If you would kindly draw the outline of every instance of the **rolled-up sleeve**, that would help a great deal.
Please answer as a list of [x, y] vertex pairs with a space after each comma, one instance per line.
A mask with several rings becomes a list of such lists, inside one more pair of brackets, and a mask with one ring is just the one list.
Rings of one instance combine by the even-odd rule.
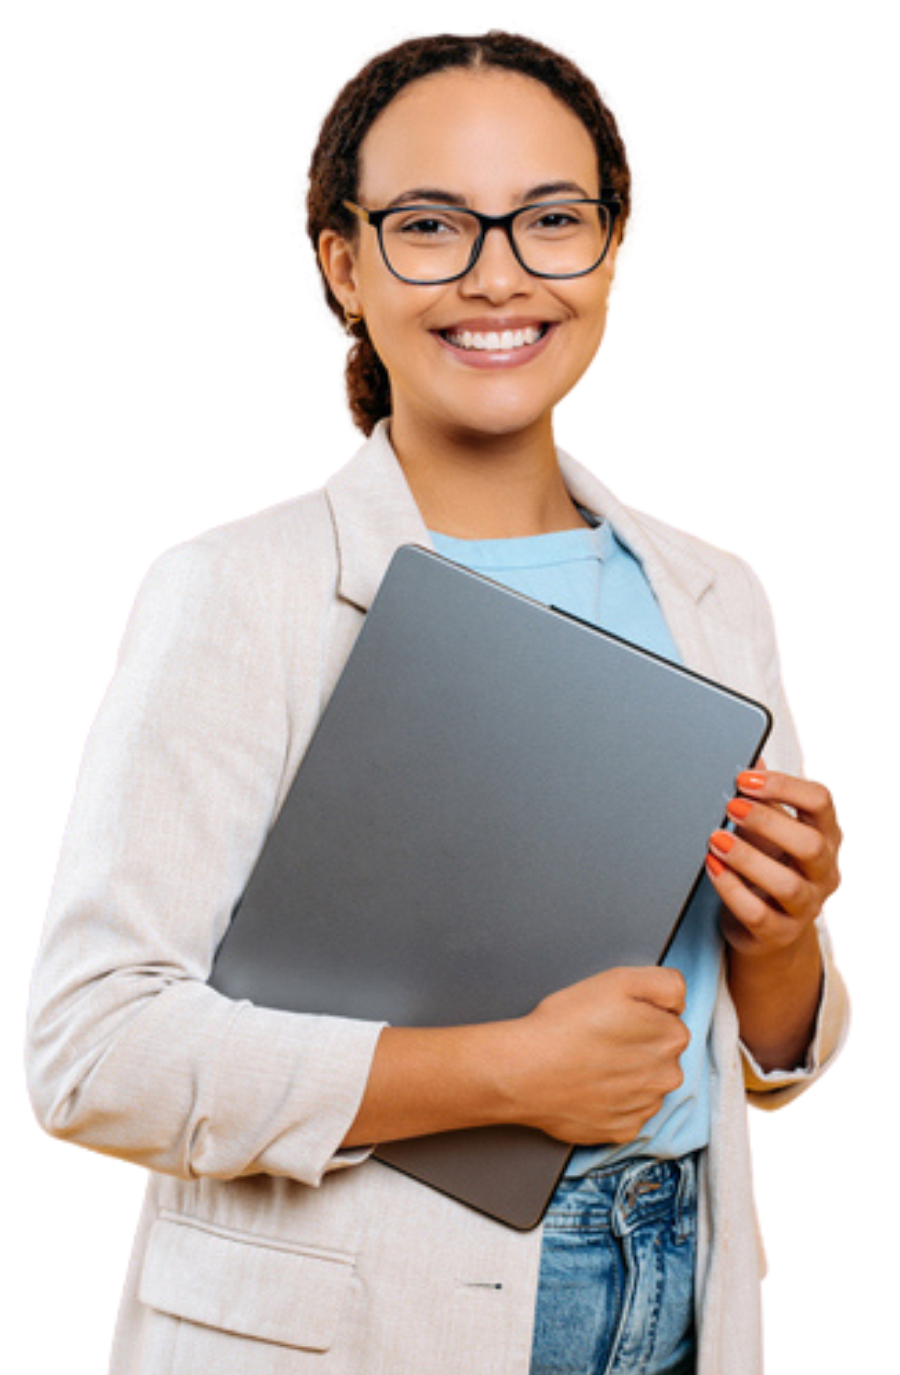
[[278, 1173], [315, 1186], [327, 1171], [362, 1157], [338, 1149], [358, 1110], [381, 1026], [374, 1023], [273, 1011], [226, 999], [206, 985], [212, 959], [275, 815], [284, 780], [289, 739], [284, 663], [276, 614], [220, 545], [200, 540], [171, 551], [151, 568], [135, 604], [114, 675], [86, 745], [30, 993], [26, 1072], [36, 1116], [49, 1133], [181, 1177]]

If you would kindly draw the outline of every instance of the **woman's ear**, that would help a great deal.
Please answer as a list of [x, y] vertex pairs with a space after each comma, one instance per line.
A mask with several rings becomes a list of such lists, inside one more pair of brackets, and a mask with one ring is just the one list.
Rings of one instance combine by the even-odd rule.
[[355, 256], [352, 244], [334, 230], [325, 228], [319, 236], [318, 251], [320, 265], [332, 291], [347, 315], [358, 316], [362, 314], [358, 293]]

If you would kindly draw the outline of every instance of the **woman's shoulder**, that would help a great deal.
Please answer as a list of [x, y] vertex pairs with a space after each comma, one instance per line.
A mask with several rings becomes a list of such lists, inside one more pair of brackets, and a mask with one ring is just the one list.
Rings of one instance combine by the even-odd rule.
[[324, 488], [320, 488], [226, 522], [207, 528], [168, 552], [181, 551], [185, 557], [195, 553], [199, 556], [213, 557], [239, 565], [247, 571], [257, 568], [264, 570], [277, 565], [307, 565], [312, 559], [334, 557], [335, 545], [332, 521]]
[[741, 553], [720, 545], [693, 530], [688, 530], [644, 511], [629, 507], [628, 511], [632, 519], [658, 547], [676, 554], [692, 557], [708, 567], [714, 574], [727, 576], [737, 574], [743, 577], [750, 569], [750, 565]]
[[628, 508], [634, 529], [640, 530], [647, 547], [684, 581], [691, 582], [697, 599], [705, 602], [708, 610], [718, 607], [729, 619], [739, 619], [749, 626], [769, 620], [771, 614], [767, 595], [760, 577], [743, 553], [721, 546], [702, 536], [644, 512]]
[[213, 527], [163, 550], [151, 563], [140, 582], [124, 632], [120, 653], [133, 655], [144, 649], [152, 660], [168, 653], [184, 654], [187, 646], [218, 646], [216, 653], [254, 655], [276, 649], [282, 657], [293, 658], [302, 648], [303, 635], [321, 622], [334, 598], [338, 575], [334, 530], [324, 491], [315, 491]]
[[204, 530], [162, 551], [148, 570], [148, 581], [183, 581], [224, 591], [231, 589], [251, 597], [267, 597], [276, 592], [292, 589], [298, 593], [333, 585], [337, 559], [333, 524], [324, 489], [318, 489]]

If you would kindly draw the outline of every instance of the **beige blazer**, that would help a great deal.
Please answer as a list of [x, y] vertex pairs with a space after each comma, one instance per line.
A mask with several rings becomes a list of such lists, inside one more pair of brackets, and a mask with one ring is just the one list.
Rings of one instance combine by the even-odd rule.
[[[542, 1234], [509, 1231], [339, 1144], [356, 1114], [380, 1027], [366, 1022], [276, 1012], [226, 1000], [205, 985], [215, 949], [395, 547], [404, 542], [431, 543], [383, 427], [322, 490], [200, 537], [167, 553], [149, 571], [125, 634], [119, 664], [87, 744], [34, 979], [29, 1026], [29, 1084], [37, 1117], [52, 1135], [135, 1161], [151, 1172], [111, 1360], [114, 1375], [379, 1375], [527, 1375]], [[704, 1375], [755, 1375], [760, 1367], [758, 1249], [748, 1156], [744, 1083], [770, 1106], [793, 1095], [820, 1071], [842, 1040], [847, 1001], [830, 957], [817, 1037], [805, 1075], [761, 1076], [740, 1052], [734, 1011], [723, 982], [712, 1032], [714, 1135], [704, 1163], [698, 1297]], [[782, 689], [769, 614], [756, 580], [740, 561], [623, 507], [592, 475], [562, 454], [560, 465], [572, 496], [609, 521], [642, 559], [686, 663], [769, 703], [778, 723], [766, 757], [772, 766], [797, 771], [801, 761]]]

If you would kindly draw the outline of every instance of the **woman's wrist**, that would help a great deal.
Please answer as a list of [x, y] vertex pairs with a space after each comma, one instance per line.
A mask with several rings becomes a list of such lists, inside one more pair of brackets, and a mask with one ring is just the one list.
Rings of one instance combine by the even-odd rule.
[[741, 1038], [763, 1070], [791, 1070], [802, 1065], [815, 1032], [824, 969], [817, 929], [810, 925], [795, 943], [784, 948], [753, 952], [728, 947], [728, 985], [738, 1014]]

